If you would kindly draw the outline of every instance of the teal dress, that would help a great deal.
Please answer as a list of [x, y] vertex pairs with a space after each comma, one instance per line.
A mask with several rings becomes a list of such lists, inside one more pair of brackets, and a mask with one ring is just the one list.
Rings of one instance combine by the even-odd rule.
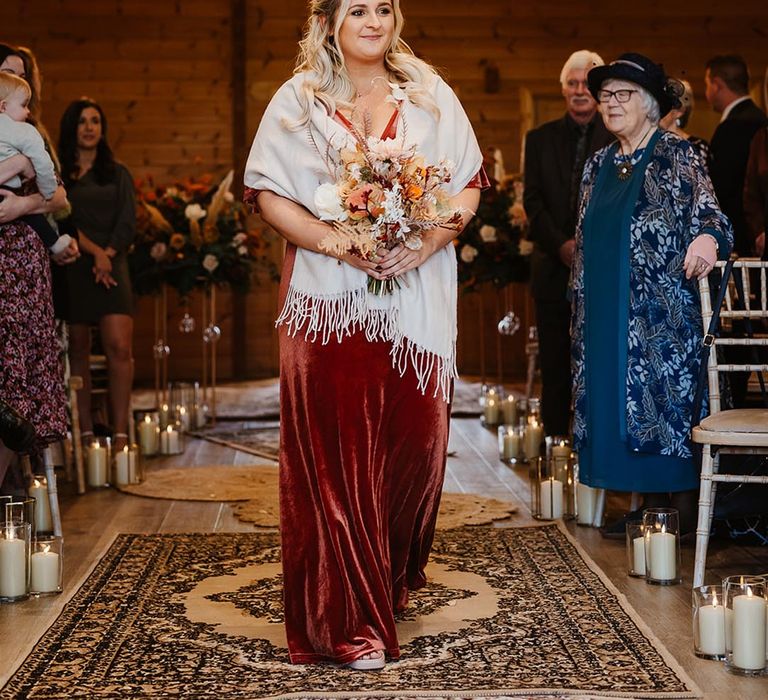
[[585, 311], [585, 326], [584, 330], [588, 441], [579, 452], [579, 477], [581, 482], [593, 487], [621, 491], [650, 493], [688, 490], [698, 488], [698, 475], [692, 459], [632, 451], [627, 444], [626, 382], [628, 338], [630, 223], [642, 187], [649, 158], [660, 135], [657, 130], [646, 148], [633, 154], [633, 171], [627, 180], [619, 180], [616, 174], [616, 156], [618, 145], [614, 144], [601, 166], [583, 224]]

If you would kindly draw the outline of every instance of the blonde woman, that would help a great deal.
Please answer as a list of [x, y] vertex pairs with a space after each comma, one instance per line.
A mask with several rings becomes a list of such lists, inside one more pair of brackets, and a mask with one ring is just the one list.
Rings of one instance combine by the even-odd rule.
[[[414, 145], [429, 164], [448, 157], [455, 165], [449, 193], [467, 224], [479, 201], [482, 155], [464, 111], [449, 86], [399, 38], [404, 23], [398, 0], [313, 0], [294, 76], [279, 89], [265, 112], [245, 168], [246, 200], [258, 207], [264, 219], [287, 240], [279, 316], [281, 376], [281, 518], [286, 632], [293, 663], [335, 662], [360, 670], [379, 669], [400, 655], [393, 614], [407, 606], [409, 591], [426, 585], [424, 570], [432, 543], [445, 466], [452, 381], [455, 374], [456, 290], [455, 230], [435, 227], [426, 233], [419, 251], [397, 246], [371, 262], [347, 253], [336, 259], [319, 247], [331, 228], [319, 219], [313, 195], [319, 185], [335, 181], [326, 155], [354, 145], [353, 131]], [[393, 293], [378, 297], [367, 292], [367, 276], [380, 280], [397, 276], [403, 283]]]

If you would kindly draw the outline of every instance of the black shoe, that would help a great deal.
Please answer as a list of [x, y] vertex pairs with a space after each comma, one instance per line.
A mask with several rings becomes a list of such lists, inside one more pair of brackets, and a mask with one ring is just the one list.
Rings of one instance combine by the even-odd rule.
[[4, 402], [0, 400], [0, 439], [6, 447], [13, 451], [22, 453], [30, 451], [34, 447], [36, 438], [35, 430], [32, 424], [11, 407]]
[[600, 532], [603, 537], [609, 539], [623, 539], [626, 535], [626, 527], [627, 523], [635, 520], [642, 520], [642, 516], [644, 508], [640, 508], [629, 513], [613, 523], [600, 529]]

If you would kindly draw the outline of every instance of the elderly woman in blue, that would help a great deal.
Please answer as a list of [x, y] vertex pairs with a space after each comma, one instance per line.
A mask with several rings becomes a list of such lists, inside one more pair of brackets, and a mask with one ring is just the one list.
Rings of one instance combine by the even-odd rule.
[[680, 510], [682, 529], [694, 529], [698, 475], [689, 446], [693, 397], [697, 380], [702, 329], [696, 281], [710, 272], [718, 257], [727, 258], [732, 245], [732, 227], [720, 210], [709, 179], [689, 142], [659, 128], [659, 119], [678, 104], [683, 85], [666, 77], [663, 68], [640, 54], [627, 53], [609, 65], [593, 68], [588, 75], [589, 90], [599, 102], [605, 125], [618, 141], [595, 153], [584, 169], [576, 235], [576, 251], [572, 272], [572, 363], [574, 394], [574, 438], [579, 457], [581, 482], [597, 488], [644, 493], [645, 507], [671, 504]]

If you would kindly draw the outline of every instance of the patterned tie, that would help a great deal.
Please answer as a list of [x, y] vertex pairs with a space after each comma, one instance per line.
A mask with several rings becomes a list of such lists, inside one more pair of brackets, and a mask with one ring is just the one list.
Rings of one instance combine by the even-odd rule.
[[576, 219], [580, 184], [587, 153], [589, 123], [582, 125], [577, 125], [578, 131], [578, 139], [576, 143], [575, 155], [573, 165], [571, 176], [570, 191], [570, 206], [575, 220]]

